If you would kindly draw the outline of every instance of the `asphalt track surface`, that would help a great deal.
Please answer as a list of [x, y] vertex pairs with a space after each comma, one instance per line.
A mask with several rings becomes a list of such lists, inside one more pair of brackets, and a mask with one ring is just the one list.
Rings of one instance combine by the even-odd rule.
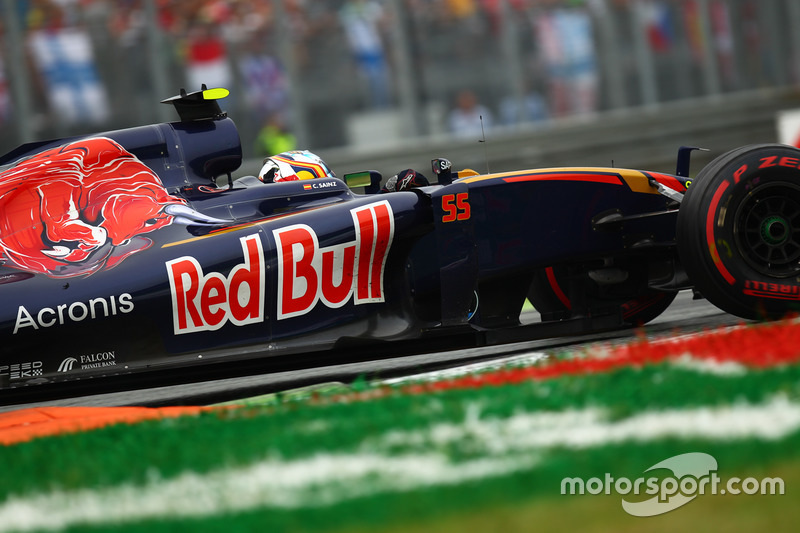
[[[540, 353], [584, 348], [596, 344], [609, 344], [625, 342], [639, 334], [642, 330], [623, 330], [590, 335], [544, 339], [501, 345], [390, 358], [380, 357], [342, 364], [332, 364], [244, 375], [162, 386], [142, 388], [33, 402], [0, 406], [0, 413], [24, 408], [50, 406], [143, 406], [204, 405], [332, 382], [348, 383], [362, 375], [369, 379], [392, 378], [451, 368]], [[643, 329], [648, 336], [663, 337], [679, 333], [701, 332], [706, 329], [737, 324], [744, 320], [723, 312], [704, 300], [693, 300], [691, 292], [683, 291], [676, 299], [667, 311]], [[539, 321], [538, 313], [532, 312], [522, 315], [523, 323]]]

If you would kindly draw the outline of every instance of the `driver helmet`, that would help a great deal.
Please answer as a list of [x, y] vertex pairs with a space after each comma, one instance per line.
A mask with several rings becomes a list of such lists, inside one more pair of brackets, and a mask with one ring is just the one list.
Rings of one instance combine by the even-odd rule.
[[306, 150], [294, 150], [267, 157], [257, 177], [264, 183], [273, 183], [330, 177], [335, 177], [335, 175], [318, 155]]

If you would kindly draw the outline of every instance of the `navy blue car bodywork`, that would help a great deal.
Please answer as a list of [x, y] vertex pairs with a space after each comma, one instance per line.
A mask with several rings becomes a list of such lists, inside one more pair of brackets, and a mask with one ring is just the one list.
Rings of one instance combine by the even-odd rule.
[[[599, 281], [589, 290], [568, 275], [556, 292], [582, 323], [622, 324], [620, 307], [643, 293], [673, 293], [688, 286], [675, 254], [676, 202], [662, 191], [686, 192], [686, 177], [608, 168], [544, 169], [463, 177], [446, 184], [387, 194], [358, 194], [337, 178], [267, 184], [248, 177], [227, 182], [242, 160], [240, 140], [232, 120], [220, 115], [23, 146], [0, 159], [0, 198], [7, 199], [0, 234], [0, 387], [5, 388], [239, 359], [309, 353], [367, 343], [420, 340], [448, 334], [473, 335], [476, 343], [499, 342], [537, 334], [530, 326], [519, 326], [519, 313], [535, 276], [556, 265], [571, 265], [562, 271], [592, 272]], [[35, 180], [55, 154], [65, 155], [65, 168], [79, 168], [80, 176], [69, 175], [67, 186], [49, 192]], [[58, 172], [49, 175], [47, 183], [63, 180]]]

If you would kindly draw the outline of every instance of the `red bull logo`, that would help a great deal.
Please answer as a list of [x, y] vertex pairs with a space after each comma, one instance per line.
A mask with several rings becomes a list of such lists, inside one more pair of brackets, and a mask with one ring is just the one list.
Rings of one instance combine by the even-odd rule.
[[277, 316], [278, 320], [304, 315], [313, 309], [320, 301], [328, 308], [338, 308], [344, 305], [352, 298], [355, 305], [384, 302], [384, 272], [386, 260], [394, 235], [394, 219], [390, 204], [384, 201], [351, 210], [356, 234], [355, 241], [324, 248], [320, 247], [316, 233], [307, 225], [299, 224], [272, 231], [276, 241], [278, 260], [278, 281]]
[[240, 239], [245, 262], [233, 268], [227, 277], [215, 271], [205, 275], [202, 267], [194, 257], [187, 256], [170, 261], [166, 263], [173, 303], [173, 322], [175, 335], [181, 334], [215, 330], [230, 322], [238, 326], [263, 322], [264, 318], [264, 302], [265, 264], [262, 245], [258, 235], [254, 234]]
[[[277, 249], [278, 269], [277, 320], [305, 315], [320, 302], [329, 308], [339, 308], [352, 299], [355, 305], [384, 302], [384, 268], [394, 234], [394, 219], [390, 204], [385, 201], [351, 210], [356, 235], [354, 241], [322, 248], [315, 231], [304, 223], [273, 230]], [[195, 257], [185, 256], [166, 263], [172, 301], [174, 334], [181, 334], [217, 330], [229, 322], [237, 326], [260, 323], [265, 320], [266, 263], [261, 241], [257, 233], [240, 239], [244, 261], [234, 267], [227, 276], [217, 272], [206, 273]]]
[[88, 275], [105, 268], [112, 268], [131, 255], [152, 246], [152, 240], [139, 236], [171, 224], [174, 216], [168, 212], [167, 206], [184, 206], [186, 202], [169, 194], [155, 174], [137, 158], [113, 140], [106, 138], [90, 138], [63, 145], [37, 154], [0, 173], [0, 261], [20, 270], [56, 277]]

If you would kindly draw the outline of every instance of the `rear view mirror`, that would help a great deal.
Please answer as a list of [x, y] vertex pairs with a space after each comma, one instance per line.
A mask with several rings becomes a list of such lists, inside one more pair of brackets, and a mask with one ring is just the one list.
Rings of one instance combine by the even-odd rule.
[[373, 170], [369, 170], [352, 173], [344, 174], [344, 181], [350, 189], [364, 187], [365, 194], [377, 194], [380, 190], [380, 186], [382, 179], [382, 175], [380, 172]]

